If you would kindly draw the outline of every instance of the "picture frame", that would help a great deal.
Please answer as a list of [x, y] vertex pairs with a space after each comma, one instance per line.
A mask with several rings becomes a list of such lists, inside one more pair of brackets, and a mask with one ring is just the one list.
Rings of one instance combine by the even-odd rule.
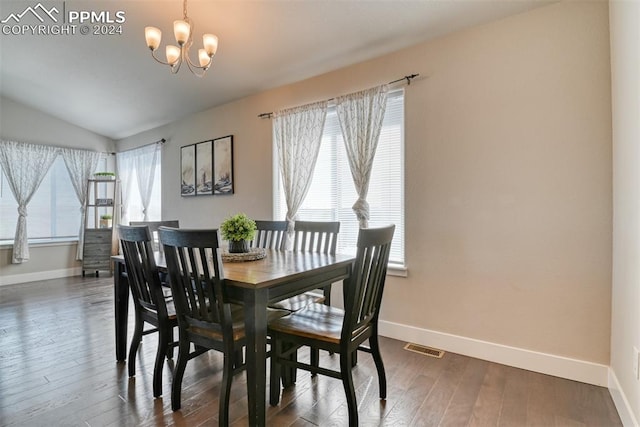
[[234, 194], [233, 147], [233, 134], [192, 144], [181, 147], [181, 196], [188, 197], [204, 195], [229, 195]]
[[196, 145], [194, 144], [181, 147], [181, 196], [186, 196], [188, 197], [196, 195]]
[[195, 191], [196, 195], [209, 195], [213, 194], [213, 140], [208, 140], [195, 144], [195, 162], [196, 166], [195, 171]]
[[213, 140], [213, 195], [229, 195], [234, 194], [233, 155], [233, 135], [227, 135]]

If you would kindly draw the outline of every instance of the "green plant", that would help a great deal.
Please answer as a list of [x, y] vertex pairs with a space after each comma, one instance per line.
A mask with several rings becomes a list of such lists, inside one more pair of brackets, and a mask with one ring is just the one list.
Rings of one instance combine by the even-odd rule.
[[221, 225], [221, 233], [224, 240], [235, 241], [252, 240], [256, 231], [256, 226], [255, 221], [246, 216], [244, 213], [240, 213], [227, 218]]
[[100, 219], [106, 220], [110, 220], [112, 219], [112, 215], [110, 214], [104, 214], [100, 216]]

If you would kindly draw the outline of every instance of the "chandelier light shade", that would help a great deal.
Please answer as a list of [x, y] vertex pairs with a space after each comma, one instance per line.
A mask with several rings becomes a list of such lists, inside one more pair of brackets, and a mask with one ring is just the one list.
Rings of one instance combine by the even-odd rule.
[[165, 50], [166, 54], [166, 62], [160, 59], [156, 56], [156, 52], [160, 45], [162, 37], [162, 33], [160, 29], [150, 26], [145, 27], [145, 37], [146, 43], [151, 52], [153, 58], [159, 63], [170, 66], [171, 73], [176, 74], [179, 70], [182, 64], [186, 62], [187, 66], [192, 73], [201, 78], [210, 67], [212, 63], [212, 58], [216, 54], [218, 46], [218, 37], [212, 34], [203, 34], [203, 48], [198, 50], [198, 65], [191, 61], [189, 54], [189, 50], [193, 43], [193, 32], [194, 26], [187, 14], [187, 0], [183, 0], [183, 19], [174, 21], [173, 26], [175, 39], [178, 46], [172, 45], [167, 45]]

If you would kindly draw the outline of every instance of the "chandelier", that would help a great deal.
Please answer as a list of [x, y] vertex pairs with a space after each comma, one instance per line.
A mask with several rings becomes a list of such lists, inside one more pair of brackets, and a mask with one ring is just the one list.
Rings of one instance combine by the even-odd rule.
[[218, 37], [212, 34], [203, 34], [203, 48], [198, 50], [198, 54], [199, 66], [192, 62], [189, 55], [189, 50], [193, 42], [193, 32], [194, 26], [187, 14], [187, 0], [183, 0], [183, 19], [174, 21], [173, 25], [175, 38], [178, 46], [172, 45], [166, 45], [166, 62], [158, 58], [155, 53], [159, 46], [161, 41], [162, 33], [160, 29], [151, 26], [145, 27], [145, 37], [147, 45], [151, 51], [152, 57], [158, 62], [165, 65], [169, 65], [172, 74], [176, 74], [185, 61], [190, 71], [198, 77], [202, 77], [210, 67], [218, 46]]

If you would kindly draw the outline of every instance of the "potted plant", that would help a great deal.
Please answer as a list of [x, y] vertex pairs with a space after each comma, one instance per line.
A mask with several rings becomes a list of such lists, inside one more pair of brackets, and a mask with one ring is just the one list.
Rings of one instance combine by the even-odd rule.
[[112, 226], [112, 215], [110, 214], [104, 214], [100, 216], [100, 228], [111, 228]]
[[115, 173], [113, 172], [95, 172], [94, 175], [95, 179], [102, 180], [114, 180], [115, 178]]
[[228, 249], [230, 253], [244, 253], [249, 252], [249, 241], [253, 239], [255, 235], [256, 229], [255, 221], [251, 219], [244, 213], [240, 213], [227, 218], [221, 225], [221, 232], [223, 240], [228, 240], [229, 244]]

